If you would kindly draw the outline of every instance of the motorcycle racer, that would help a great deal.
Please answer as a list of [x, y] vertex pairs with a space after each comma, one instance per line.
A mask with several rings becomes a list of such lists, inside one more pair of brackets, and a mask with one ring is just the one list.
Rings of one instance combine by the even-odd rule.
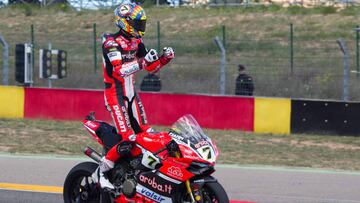
[[139, 96], [135, 90], [134, 73], [144, 69], [151, 73], [155, 73], [174, 58], [174, 50], [170, 47], [165, 47], [161, 56], [158, 56], [157, 51], [153, 49], [147, 51], [141, 37], [145, 34], [146, 22], [146, 15], [144, 9], [140, 6], [134, 3], [127, 2], [120, 5], [114, 10], [115, 18], [115, 23], [119, 30], [116, 34], [104, 34], [102, 47], [103, 51], [103, 71], [105, 87], [104, 96], [107, 109], [110, 113], [118, 133], [122, 140], [118, 144], [111, 148], [103, 158], [97, 169], [92, 176], [93, 180], [99, 183], [102, 188], [114, 189], [114, 187], [107, 178], [104, 173], [110, 170], [114, 167], [114, 162], [123, 156], [134, 153], [131, 146], [132, 141], [134, 141], [136, 133], [147, 131], [148, 132], [153, 131], [147, 123], [145, 112]]

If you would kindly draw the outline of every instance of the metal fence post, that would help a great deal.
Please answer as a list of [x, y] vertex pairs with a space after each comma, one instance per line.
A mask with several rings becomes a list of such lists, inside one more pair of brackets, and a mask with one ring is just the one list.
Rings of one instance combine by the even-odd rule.
[[80, 0], [80, 12], [82, 10], [83, 6], [83, 0]]
[[293, 62], [294, 58], [293, 43], [293, 25], [294, 24], [290, 23], [290, 37], [289, 35], [290, 47], [289, 49], [290, 53], [290, 67], [291, 75], [293, 75], [293, 71], [294, 61]]
[[31, 37], [32, 51], [33, 55], [32, 53], [32, 66], [34, 69], [35, 65], [35, 46], [34, 31], [34, 26], [32, 23], [31, 28]]
[[341, 50], [344, 55], [343, 60], [343, 67], [344, 65], [343, 72], [343, 99], [344, 101], [348, 101], [349, 99], [349, 71], [350, 73], [349, 64], [349, 53], [345, 43], [344, 39], [340, 38], [336, 40], [338, 41], [337, 42], [340, 47]]
[[223, 44], [217, 35], [214, 39], [214, 40], [221, 52], [221, 58], [220, 71], [220, 75], [219, 92], [220, 94], [224, 95], [225, 93], [226, 77], [225, 79], [226, 73], [226, 51]]
[[222, 35], [223, 41], [223, 45], [226, 50], [227, 45], [226, 47], [226, 28], [224, 24], [222, 27], [222, 33], [223, 37]]
[[9, 69], [8, 65], [9, 57], [9, 47], [7, 43], [1, 34], [0, 35], [0, 42], [3, 46], [3, 85], [9, 85]]
[[359, 34], [360, 30], [360, 26], [358, 25], [357, 25], [355, 30], [356, 32], [356, 67], [357, 75], [358, 79], [360, 76], [360, 55], [359, 44], [360, 38]]
[[161, 45], [160, 42], [161, 44], [160, 39], [161, 39], [160, 32], [160, 23], [161, 22], [157, 21], [157, 49], [159, 53], [161, 49], [160, 46]]
[[[51, 75], [48, 79], [48, 88], [52, 88], [52, 77]], [[48, 44], [48, 50], [50, 50], [51, 52], [52, 48], [52, 44], [50, 41]]]
[[97, 50], [96, 35], [96, 23], [94, 23], [93, 26], [93, 51], [94, 57], [93, 55], [94, 65], [94, 73], [98, 72], [97, 71]]

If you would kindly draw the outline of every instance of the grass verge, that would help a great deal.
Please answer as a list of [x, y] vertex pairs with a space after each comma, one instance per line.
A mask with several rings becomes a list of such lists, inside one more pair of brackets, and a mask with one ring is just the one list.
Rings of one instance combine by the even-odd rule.
[[[220, 151], [219, 163], [234, 164], [249, 164], [300, 167], [305, 167], [329, 169], [354, 170], [360, 170], [360, 140], [358, 137], [315, 135], [285, 135], [257, 134], [232, 130], [211, 130], [207, 129], [204, 131], [214, 139]], [[99, 145], [91, 137], [82, 126], [81, 122], [74, 122], [16, 119], [0, 119], [0, 152], [9, 153], [53, 154], [56, 155], [81, 155], [83, 147], [90, 146], [99, 149]], [[167, 127], [161, 126], [155, 126], [156, 130], [162, 131], [167, 129]]]

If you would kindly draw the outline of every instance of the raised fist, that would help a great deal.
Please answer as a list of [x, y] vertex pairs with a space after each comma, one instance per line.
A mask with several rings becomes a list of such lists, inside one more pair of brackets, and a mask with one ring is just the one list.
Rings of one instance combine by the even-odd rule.
[[172, 48], [170, 47], [164, 47], [163, 50], [163, 57], [167, 58], [168, 59], [173, 59], [174, 57], [174, 52]]

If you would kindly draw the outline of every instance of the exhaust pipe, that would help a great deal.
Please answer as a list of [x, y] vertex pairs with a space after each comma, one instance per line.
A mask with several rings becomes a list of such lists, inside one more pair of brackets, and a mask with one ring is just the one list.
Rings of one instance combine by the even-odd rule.
[[100, 154], [90, 147], [86, 147], [84, 150], [84, 154], [86, 155], [98, 163], [102, 162], [101, 161], [102, 156]]

